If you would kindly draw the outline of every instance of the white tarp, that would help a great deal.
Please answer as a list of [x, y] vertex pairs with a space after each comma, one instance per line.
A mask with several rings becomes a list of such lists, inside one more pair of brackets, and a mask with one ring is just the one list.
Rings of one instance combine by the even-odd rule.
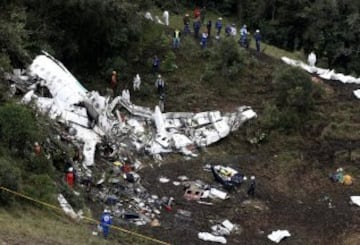
[[[348, 75], [345, 75], [341, 73], [336, 73], [334, 70], [319, 68], [315, 66], [311, 66], [304, 63], [302, 61], [291, 59], [287, 57], [281, 57], [282, 61], [287, 64], [293, 66], [299, 67], [306, 71], [310, 73], [316, 74], [320, 77], [327, 80], [335, 80], [339, 81], [343, 83], [351, 83], [360, 84], [360, 78], [356, 78], [352, 76]], [[360, 90], [358, 89], [353, 92], [356, 97], [360, 99]]]

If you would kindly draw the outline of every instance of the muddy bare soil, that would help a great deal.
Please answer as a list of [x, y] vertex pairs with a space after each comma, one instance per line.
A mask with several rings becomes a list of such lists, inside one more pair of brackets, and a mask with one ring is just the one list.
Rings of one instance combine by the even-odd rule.
[[[279, 229], [288, 229], [293, 236], [282, 242], [282, 244], [342, 244], [343, 234], [350, 235], [357, 231], [360, 224], [360, 209], [349, 204], [349, 196], [355, 194], [359, 188], [359, 184], [349, 187], [331, 183], [326, 176], [318, 176], [311, 173], [311, 167], [300, 172], [297, 168], [286, 176], [279, 174], [280, 170], [263, 156], [247, 155], [231, 157], [227, 159], [222, 159], [222, 163], [235, 167], [247, 175], [255, 174], [257, 178], [257, 190], [255, 198], [249, 199], [246, 194], [246, 185], [230, 193], [230, 200], [206, 200], [214, 203], [213, 207], [199, 204], [194, 201], [186, 201], [183, 197], [183, 188], [179, 186], [174, 186], [171, 182], [163, 184], [158, 181], [158, 176], [165, 176], [175, 181], [179, 175], [186, 175], [192, 180], [200, 179], [207, 183], [222, 188], [213, 179], [212, 174], [203, 170], [203, 165], [207, 163], [219, 163], [219, 159], [197, 159], [189, 161], [179, 161], [165, 164], [155, 169], [144, 169], [142, 173], [144, 186], [153, 191], [160, 196], [173, 196], [176, 201], [173, 211], [162, 210], [161, 219], [161, 227], [155, 228], [148, 228], [145, 232], [172, 244], [208, 244], [196, 238], [199, 231], [210, 231], [211, 225], [226, 219], [240, 226], [240, 230], [228, 236], [228, 244], [273, 244], [266, 237], [271, 231]], [[189, 211], [193, 214], [188, 218], [177, 215], [178, 208]], [[325, 200], [328, 195], [332, 200], [333, 208], [329, 208], [328, 201]], [[251, 200], [252, 204], [243, 206], [242, 201]], [[327, 171], [319, 171], [324, 174]]]
[[[267, 239], [267, 235], [278, 229], [288, 229], [292, 236], [282, 241], [281, 244], [360, 244], [360, 207], [350, 204], [350, 195], [360, 195], [359, 170], [359, 161], [347, 161], [342, 167], [353, 169], [354, 185], [350, 186], [344, 186], [339, 183], [332, 183], [328, 178], [329, 173], [334, 171], [338, 166], [328, 155], [333, 153], [339, 149], [333, 149], [331, 144], [326, 146], [326, 150], [318, 151], [323, 143], [306, 136], [298, 150], [299, 158], [298, 164], [287, 166], [277, 164], [277, 154], [281, 154], [281, 149], [272, 149], [271, 137], [268, 143], [257, 148], [239, 143], [239, 146], [249, 150], [247, 154], [240, 154], [234, 155], [220, 154], [216, 157], [205, 152], [195, 159], [186, 160], [182, 157], [165, 157], [161, 166], [147, 167], [141, 171], [142, 183], [153, 194], [161, 196], [171, 196], [175, 198], [175, 203], [172, 211], [162, 210], [160, 221], [161, 227], [152, 228], [147, 226], [142, 232], [172, 244], [211, 244], [211, 242], [205, 242], [197, 238], [197, 232], [210, 232], [213, 224], [219, 223], [226, 219], [239, 226], [239, 230], [227, 237], [228, 244], [276, 244]], [[176, 181], [178, 176], [185, 175], [191, 180], [201, 180], [208, 184], [221, 189], [220, 185], [216, 183], [211, 173], [203, 170], [204, 164], [220, 164], [234, 167], [247, 176], [256, 175], [257, 185], [255, 198], [249, 198], [246, 194], [247, 184], [230, 193], [230, 198], [226, 200], [220, 200], [204, 199], [215, 204], [211, 206], [200, 204], [194, 201], [188, 201], [183, 198], [184, 191], [182, 186], [173, 186], [172, 181]], [[328, 103], [329, 111], [332, 106], [340, 101], [353, 103], [355, 107], [359, 102], [351, 92], [359, 86], [355, 85], [345, 85], [332, 81], [323, 84], [333, 91], [333, 97]], [[190, 218], [176, 214], [179, 209], [192, 212]], [[167, 176], [171, 181], [164, 184], [158, 180], [160, 176]], [[217, 146], [211, 146], [207, 150], [217, 150]], [[321, 126], [312, 138], [320, 134]], [[249, 200], [250, 204], [244, 205], [244, 201]], [[229, 141], [234, 140], [230, 137]]]

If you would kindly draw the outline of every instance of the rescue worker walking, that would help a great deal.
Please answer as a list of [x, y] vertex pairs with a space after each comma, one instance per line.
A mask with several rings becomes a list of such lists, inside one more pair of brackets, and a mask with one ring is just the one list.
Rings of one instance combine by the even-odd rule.
[[75, 176], [74, 175], [73, 167], [71, 167], [67, 170], [66, 177], [66, 182], [71, 189], [73, 189], [74, 185]]
[[247, 27], [248, 26], [244, 25], [243, 26], [240, 30], [240, 42], [241, 46], [246, 48], [248, 47], [247, 36], [248, 34]]
[[183, 17], [184, 29], [184, 33], [185, 35], [190, 33], [191, 32], [190, 29], [190, 19], [189, 14], [185, 14], [184, 19]]
[[216, 39], [219, 39], [220, 38], [220, 34], [222, 27], [222, 19], [223, 18], [219, 17], [215, 24], [215, 26], [216, 30], [217, 28]]
[[157, 88], [157, 93], [158, 91], [159, 96], [164, 93], [164, 89], [165, 85], [164, 80], [162, 78], [160, 74], [159, 74], [157, 79], [155, 83], [155, 87]]
[[152, 70], [154, 74], [158, 73], [159, 72], [160, 60], [156, 55], [155, 55], [153, 59], [152, 66]]
[[201, 25], [201, 23], [199, 19], [195, 19], [193, 25], [194, 31], [194, 35], [197, 40], [199, 37], [199, 32]]
[[255, 195], [256, 182], [255, 181], [255, 176], [251, 176], [250, 180], [250, 184], [248, 188], [247, 194], [252, 197]]
[[163, 92], [159, 97], [159, 107], [161, 112], [164, 112], [165, 106], [165, 95]]
[[254, 36], [255, 37], [256, 49], [257, 53], [261, 52], [260, 51], [260, 47], [261, 35], [259, 29], [257, 29]]
[[201, 41], [201, 45], [202, 49], [206, 48], [207, 46], [208, 33], [206, 31], [202, 33]]
[[208, 37], [210, 37], [211, 32], [212, 22], [210, 19], [207, 24], [207, 29]]
[[113, 91], [114, 95], [116, 94], [117, 84], [117, 72], [115, 70], [112, 72], [111, 83], [112, 84], [110, 84]]
[[177, 29], [175, 29], [173, 39], [173, 48], [175, 49], [179, 48], [180, 44], [180, 40], [181, 32]]
[[112, 218], [109, 210], [105, 209], [101, 217], [100, 225], [102, 229], [104, 238], [108, 238], [108, 236], [111, 224], [112, 224]]

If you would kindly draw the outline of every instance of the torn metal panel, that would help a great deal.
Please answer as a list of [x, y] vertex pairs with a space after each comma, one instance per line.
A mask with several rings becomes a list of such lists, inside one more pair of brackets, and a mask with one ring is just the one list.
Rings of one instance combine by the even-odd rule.
[[31, 75], [35, 75], [41, 78], [45, 81], [44, 84], [50, 91], [53, 98], [57, 98], [61, 104], [68, 105], [78, 103], [83, 100], [85, 96], [87, 91], [75, 78], [60, 62], [44, 52], [44, 55], [40, 55], [35, 58], [29, 68]]

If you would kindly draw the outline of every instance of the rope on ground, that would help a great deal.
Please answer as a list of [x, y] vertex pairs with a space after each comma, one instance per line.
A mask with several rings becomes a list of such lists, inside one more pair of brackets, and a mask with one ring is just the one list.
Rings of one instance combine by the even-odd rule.
[[[26, 195], [20, 193], [9, 189], [5, 187], [1, 186], [0, 185], [0, 189], [1, 189], [12, 194], [34, 202], [42, 205], [55, 210], [63, 212], [64, 211], [60, 208], [54, 205], [41, 201], [35, 199]], [[114, 229], [130, 235], [135, 236], [142, 239], [151, 241], [158, 244], [169, 245], [171, 245], [168, 243], [160, 240], [144, 235], [128, 230], [125, 229], [114, 225], [109, 225], [110, 227]], [[98, 224], [99, 222], [96, 220], [92, 218], [84, 216], [82, 216], [82, 219], [85, 220]]]

